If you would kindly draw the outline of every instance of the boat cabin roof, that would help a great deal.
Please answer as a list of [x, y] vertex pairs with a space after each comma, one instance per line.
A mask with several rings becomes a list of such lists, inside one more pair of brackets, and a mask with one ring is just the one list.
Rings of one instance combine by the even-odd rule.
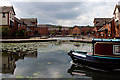
[[92, 42], [120, 42], [120, 39], [92, 39]]

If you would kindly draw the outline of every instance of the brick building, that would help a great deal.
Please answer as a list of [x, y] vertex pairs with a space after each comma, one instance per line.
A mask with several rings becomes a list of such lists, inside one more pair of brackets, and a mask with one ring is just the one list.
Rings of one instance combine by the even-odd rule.
[[61, 35], [65, 36], [66, 35], [70, 35], [71, 33], [70, 28], [68, 27], [62, 27], [61, 30]]
[[94, 27], [91, 27], [87, 26], [86, 27], [82, 27], [82, 31], [81, 35], [93, 34], [92, 33]]
[[15, 14], [16, 16], [13, 6], [1, 6], [0, 9], [0, 26], [6, 26], [10, 28], [11, 28], [13, 27], [14, 19]]
[[93, 28], [95, 27], [85, 26], [86, 27], [82, 26], [74, 26], [73, 29], [72, 34], [75, 35], [83, 35], [92, 34]]
[[[16, 18], [14, 18], [16, 14], [15, 13], [13, 6], [1, 6], [0, 9], [0, 27], [4, 28], [8, 28], [10, 30], [9, 33], [6, 33], [7, 36], [11, 36], [13, 33], [17, 31], [17, 25], [16, 27], [17, 23], [17, 22]], [[1, 38], [2, 36], [5, 37], [3, 33], [2, 35]], [[15, 23], [15, 24], [14, 25], [14, 23]], [[13, 29], [13, 30], [12, 31], [12, 29]]]
[[34, 33], [31, 29], [27, 27], [27, 23], [26, 25], [24, 21], [20, 21], [20, 24], [18, 24], [18, 28], [19, 32], [21, 30], [23, 30], [26, 36], [27, 37], [31, 37], [29, 36], [34, 35]]
[[[116, 5], [113, 13], [114, 17], [112, 18], [102, 18], [100, 21], [100, 18], [95, 19], [97, 18], [94, 19], [94, 24], [95, 28], [93, 29], [94, 35], [94, 37], [99, 38], [120, 38], [120, 19], [119, 21], [120, 17], [120, 5], [118, 5], [120, 4]], [[98, 25], [101, 25], [101, 27], [97, 28]]]
[[115, 36], [115, 29], [114, 18], [112, 18], [109, 22], [105, 23], [102, 28], [101, 28], [97, 31], [98, 35], [97, 38], [114, 38]]
[[21, 18], [20, 20], [22, 23], [23, 21], [25, 25], [26, 23], [26, 27], [27, 31], [30, 31], [28, 32], [29, 36], [33, 36], [38, 35], [37, 26], [37, 18]]
[[75, 35], [81, 35], [82, 31], [82, 27], [84, 26], [74, 26], [73, 29], [72, 34]]
[[48, 26], [46, 25], [37, 25], [37, 30], [40, 36], [41, 35], [49, 35], [49, 33]]
[[59, 28], [55, 27], [57, 28], [53, 27], [49, 27], [48, 30], [49, 30], [49, 34], [60, 35], [64, 36], [69, 35], [71, 35], [72, 31], [70, 28], [71, 27], [63, 27]]
[[99, 37], [100, 34], [99, 34], [98, 30], [104, 26], [105, 24], [106, 26], [106, 22], [107, 23], [113, 18], [94, 18], [94, 27], [93, 31], [94, 37]]
[[116, 5], [113, 13], [114, 14], [115, 22], [115, 36], [116, 38], [120, 38], [120, 5]]

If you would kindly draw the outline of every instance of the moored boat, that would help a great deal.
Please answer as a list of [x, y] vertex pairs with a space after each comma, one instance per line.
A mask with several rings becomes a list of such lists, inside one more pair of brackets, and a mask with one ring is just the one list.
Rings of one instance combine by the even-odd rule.
[[89, 53], [85, 51], [76, 51], [72, 50], [68, 53], [70, 57], [71, 57], [73, 61], [78, 63], [82, 64], [96, 68], [105, 69], [120, 69], [120, 39], [93, 39], [92, 42], [93, 47], [91, 48], [93, 48], [93, 52], [91, 53]]

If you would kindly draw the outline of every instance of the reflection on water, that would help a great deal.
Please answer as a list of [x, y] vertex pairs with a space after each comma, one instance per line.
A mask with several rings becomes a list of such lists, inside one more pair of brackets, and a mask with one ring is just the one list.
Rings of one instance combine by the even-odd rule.
[[24, 57], [28, 57], [37, 58], [37, 52], [31, 53], [27, 54], [29, 53], [21, 53], [23, 52], [19, 53], [15, 54], [16, 53], [11, 53], [3, 52], [2, 55], [2, 65], [0, 65], [0, 67], [1, 71], [0, 69], [1, 73], [5, 74], [9, 74], [13, 75], [14, 73], [14, 69], [15, 71], [16, 66], [15, 62], [19, 60], [19, 59], [23, 59], [24, 61]]
[[[2, 56], [2, 66], [0, 66], [0, 69], [2, 69], [2, 77], [9, 78], [80, 78], [80, 80], [99, 80], [101, 76], [107, 78], [109, 74], [107, 73], [102, 73], [90, 70], [91, 71], [84, 69], [78, 68], [77, 67], [77, 71], [81, 71], [79, 73], [75, 72], [73, 72], [76, 68], [72, 68], [71, 62], [70, 64], [71, 59], [68, 55], [67, 53], [72, 49], [77, 50], [85, 50], [89, 52], [91, 52], [91, 44], [75, 42], [63, 41], [58, 41], [56, 42], [42, 42], [24, 43], [2, 43], [2, 51], [3, 49]], [[119, 73], [117, 75], [113, 74], [117, 77], [119, 74]], [[96, 76], [97, 75], [98, 75], [100, 76]], [[89, 76], [88, 74], [89, 72]], [[111, 79], [113, 79], [112, 77]]]
[[68, 73], [73, 76], [78, 76], [78, 75], [82, 76], [80, 75], [85, 76], [92, 77], [93, 80], [120, 80], [120, 77], [119, 79], [120, 72], [118, 71], [104, 71], [96, 70], [95, 68], [95, 70], [88, 67], [87, 66], [79, 65], [71, 64], [73, 65], [69, 68], [71, 69], [68, 69]]

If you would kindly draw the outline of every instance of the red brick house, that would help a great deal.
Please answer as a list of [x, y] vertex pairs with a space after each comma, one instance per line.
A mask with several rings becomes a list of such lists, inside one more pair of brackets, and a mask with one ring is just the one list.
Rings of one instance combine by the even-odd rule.
[[73, 29], [72, 34], [75, 35], [81, 35], [82, 33], [82, 27], [84, 26], [74, 26]]
[[2, 27], [6, 26], [10, 28], [12, 28], [13, 27], [14, 19], [15, 14], [16, 16], [13, 6], [1, 6], [0, 9], [0, 26], [4, 26]]
[[83, 35], [92, 34], [93, 28], [95, 27], [85, 26], [75, 26], [74, 25], [72, 34], [75, 35]]
[[61, 30], [61, 35], [63, 36], [71, 34], [70, 33], [70, 28], [68, 27], [62, 27]]
[[28, 37], [31, 37], [29, 36], [34, 35], [32, 30], [31, 29], [27, 27], [27, 23], [26, 25], [24, 21], [20, 21], [20, 24], [18, 24], [18, 30], [24, 30], [25, 35]]
[[70, 27], [63, 27], [59, 28], [55, 27], [50, 27], [48, 28], [49, 34], [60, 35], [64, 36], [72, 34], [72, 29], [71, 31]]
[[86, 27], [82, 27], [82, 33], [81, 34], [83, 35], [92, 34], [92, 32], [94, 27], [84, 26]]
[[112, 18], [109, 22], [102, 26], [104, 27], [101, 28], [97, 31], [99, 35], [98, 34], [97, 38], [114, 38], [115, 36], [115, 29], [114, 18]]
[[59, 28], [49, 27], [48, 29], [50, 36], [51, 34], [54, 35], [59, 35]]
[[49, 35], [49, 31], [47, 26], [45, 25], [37, 25], [37, 30], [40, 36], [41, 35]]
[[[10, 30], [7, 34], [6, 32], [7, 36], [11, 36], [15, 31], [16, 33], [17, 27], [15, 26], [16, 24], [16, 20], [14, 18], [16, 14], [15, 13], [13, 6], [0, 6], [0, 27], [4, 28], [8, 28]], [[5, 38], [4, 34], [3, 33], [1, 37], [3, 37], [4, 36]], [[14, 23], [15, 23], [15, 24], [14, 25]], [[15, 30], [12, 30], [13, 29]]]
[[38, 34], [37, 27], [37, 18], [21, 18], [20, 21], [23, 22], [27, 25], [27, 30], [29, 30], [29, 34], [28, 32], [29, 36], [34, 36]]
[[114, 11], [113, 15], [114, 13], [115, 23], [115, 36], [116, 38], [120, 38], [120, 5], [116, 5]]
[[93, 31], [94, 37], [99, 37], [100, 34], [99, 34], [98, 30], [101, 28], [113, 18], [94, 18], [94, 22], [93, 20], [94, 24], [94, 28]]
[[19, 27], [21, 23], [19, 19], [16, 17], [14, 17], [14, 23], [12, 28], [12, 32], [17, 32], [18, 28]]
[[[95, 32], [95, 37], [97, 37], [97, 38], [120, 38], [120, 20], [119, 19], [120, 19], [120, 5], [116, 5], [113, 13], [114, 14], [114, 18], [112, 18], [109, 20], [108, 18], [107, 20], [104, 20], [104, 25], [101, 20], [101, 23], [96, 23], [97, 22], [96, 19], [94, 19], [95, 28], [94, 29], [93, 32]], [[102, 25], [102, 27], [100, 27], [99, 29], [96, 29], [96, 26], [98, 24]], [[103, 25], [102, 25], [103, 24]], [[97, 36], [96, 36], [97, 35]]]

